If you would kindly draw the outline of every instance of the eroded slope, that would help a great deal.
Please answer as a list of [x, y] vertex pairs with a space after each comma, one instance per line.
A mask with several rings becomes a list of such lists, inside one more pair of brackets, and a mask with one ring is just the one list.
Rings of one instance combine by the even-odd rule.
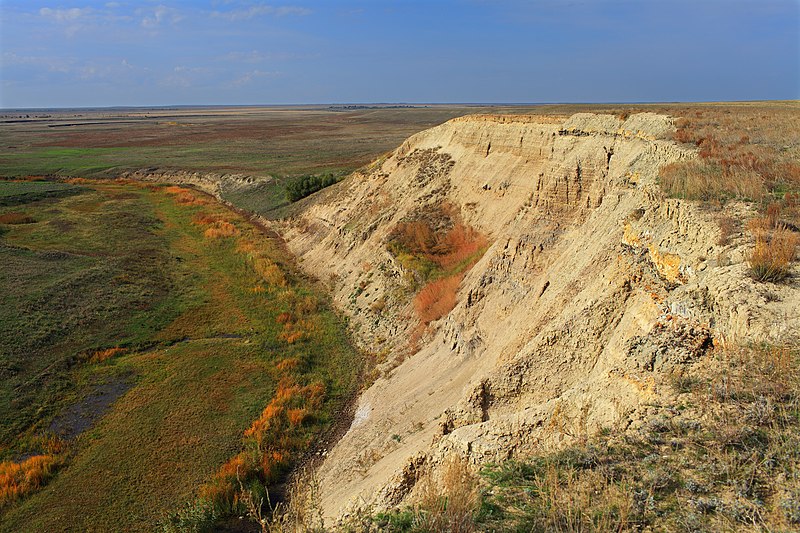
[[[635, 114], [625, 120], [609, 115], [578, 114], [561, 121], [522, 116], [473, 116], [454, 120], [413, 136], [390, 156], [321, 195], [301, 215], [283, 224], [283, 233], [305, 269], [331, 284], [337, 304], [350, 314], [360, 343], [377, 357], [379, 376], [361, 396], [352, 428], [328, 454], [319, 471], [324, 512], [333, 518], [364, 504], [394, 505], [410, 494], [418, 473], [454, 451], [476, 462], [494, 461], [560, 444], [603, 426], [635, 430], [647, 418], [647, 407], [665, 394], [664, 376], [703, 355], [712, 343], [754, 340], [788, 341], [798, 330], [798, 291], [790, 285], [765, 287], [748, 279], [744, 259], [747, 239], [742, 236], [720, 246], [718, 224], [690, 203], [665, 198], [655, 181], [660, 166], [696, 155], [666, 139], [674, 127], [669, 116]], [[412, 298], [425, 282], [390, 245], [399, 225], [426, 219], [444, 207], [452, 219], [482, 234], [490, 244], [480, 260], [459, 280], [455, 308], [423, 328]], [[749, 215], [747, 206], [733, 206], [744, 219]]]

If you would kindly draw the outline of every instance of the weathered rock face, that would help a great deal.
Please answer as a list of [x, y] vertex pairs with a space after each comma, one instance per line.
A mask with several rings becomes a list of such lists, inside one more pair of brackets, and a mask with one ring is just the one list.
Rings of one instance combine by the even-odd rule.
[[179, 185], [189, 185], [197, 188], [220, 199], [224, 193], [239, 189], [252, 187], [254, 183], [270, 178], [256, 178], [241, 174], [221, 174], [181, 171], [176, 171], [153, 169], [141, 169], [143, 170], [122, 173], [119, 177], [144, 181], [173, 183]]
[[[659, 166], [696, 155], [665, 139], [673, 126], [668, 116], [636, 114], [624, 121], [614, 116], [579, 114], [562, 121], [543, 122], [537, 117], [473, 116], [457, 119], [413, 136], [385, 160], [320, 194], [301, 215], [282, 224], [283, 235], [305, 269], [331, 284], [336, 303], [350, 315], [358, 339], [367, 350], [383, 355], [382, 374], [361, 396], [353, 426], [327, 456], [319, 471], [324, 512], [332, 518], [366, 502], [377, 506], [397, 504], [413, 490], [415, 472], [456, 452], [475, 462], [494, 461], [556, 445], [605, 426], [632, 430], [642, 423], [646, 405], [665, 395], [664, 378], [673, 370], [703, 355], [714, 341], [783, 340], [800, 332], [799, 291], [791, 286], [765, 288], [746, 277], [744, 235], [724, 246], [718, 245], [719, 230], [711, 215], [686, 202], [664, 198], [655, 181]], [[456, 207], [463, 221], [489, 237], [491, 246], [460, 283], [456, 308], [430, 326], [414, 354], [409, 341], [418, 326], [406, 287], [405, 271], [386, 250], [386, 241], [395, 225], [444, 202]], [[744, 218], [747, 206], [737, 206]]]

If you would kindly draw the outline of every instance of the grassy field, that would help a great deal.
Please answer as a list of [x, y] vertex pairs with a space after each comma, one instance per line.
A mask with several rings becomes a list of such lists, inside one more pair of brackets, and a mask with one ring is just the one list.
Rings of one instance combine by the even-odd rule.
[[287, 214], [286, 186], [303, 174], [343, 176], [397, 147], [406, 137], [454, 117], [472, 113], [531, 114], [565, 117], [577, 112], [613, 113], [622, 117], [638, 112], [648, 111], [669, 114], [679, 119], [676, 140], [701, 147], [702, 162], [667, 169], [663, 177], [665, 189], [674, 196], [711, 199], [716, 202], [734, 197], [764, 201], [796, 189], [800, 151], [800, 104], [794, 102], [697, 103], [699, 104], [557, 104], [530, 106], [443, 105], [396, 108], [368, 106], [354, 109], [333, 106], [42, 111], [34, 114], [8, 111], [0, 115], [0, 176], [55, 175], [89, 177], [114, 177], [123, 172], [137, 170], [236, 173], [263, 179], [244, 189], [222, 190], [225, 198], [241, 208], [273, 218]]
[[378, 155], [394, 148], [410, 135], [454, 117], [479, 110], [462, 106], [443, 106], [428, 108], [384, 108], [345, 110], [322, 107], [256, 108], [220, 108], [214, 109], [51, 112], [21, 118], [9, 112], [0, 117], [0, 122], [5, 122], [0, 133], [0, 176], [16, 176], [57, 174], [65, 176], [113, 176], [123, 171], [150, 168], [225, 173], [241, 173], [253, 176], [293, 176], [307, 173], [348, 172], [369, 162]]
[[[314, 384], [321, 391], [318, 400], [287, 434], [297, 437], [285, 450], [275, 441], [272, 448], [284, 452], [283, 469], [303, 453], [314, 435], [332, 422], [336, 411], [355, 388], [357, 356], [348, 343], [342, 323], [315, 289], [296, 274], [279, 244], [249, 223], [200, 194], [183, 189], [115, 183], [83, 183], [61, 187], [78, 191], [69, 197], [45, 197], [0, 208], [0, 215], [24, 214], [24, 222], [2, 224], [0, 287], [6, 297], [0, 318], [2, 419], [0, 481], [14, 483], [1, 474], [32, 457], [51, 458], [52, 467], [22, 494], [8, 493], [0, 508], [0, 531], [118, 530], [152, 531], [187, 501], [193, 501], [226, 463], [249, 446], [244, 433], [262, 414], [286, 378], [301, 386]], [[47, 189], [40, 183], [0, 182], [0, 192], [31, 193]]]

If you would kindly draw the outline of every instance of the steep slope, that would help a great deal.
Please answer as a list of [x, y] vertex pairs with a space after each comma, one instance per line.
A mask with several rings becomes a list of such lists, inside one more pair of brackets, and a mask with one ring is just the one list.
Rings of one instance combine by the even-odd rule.
[[[494, 461], [559, 445], [603, 426], [633, 431], [646, 420], [651, 405], [668, 392], [662, 383], [672, 371], [700, 357], [715, 342], [798, 340], [800, 295], [795, 285], [765, 287], [747, 278], [744, 257], [748, 239], [743, 234], [719, 246], [719, 228], [711, 215], [684, 201], [664, 198], [655, 181], [660, 166], [696, 155], [666, 139], [673, 128], [670, 117], [639, 113], [624, 120], [610, 115], [577, 114], [562, 121], [523, 116], [468, 116], [415, 135], [384, 160], [319, 195], [303, 212], [280, 227], [302, 267], [330, 284], [336, 303], [350, 315], [359, 343], [376, 356], [378, 376], [360, 398], [352, 427], [329, 453], [319, 470], [324, 515], [337, 518], [358, 507], [396, 505], [412, 492], [418, 474], [455, 452], [474, 462]], [[458, 222], [485, 235], [491, 245], [461, 280], [454, 309], [423, 328], [412, 300], [420, 280], [390, 245], [399, 225], [422, 221], [441, 232]], [[736, 205], [740, 217], [750, 216], [746, 205]], [[444, 226], [435, 218], [447, 213]]]

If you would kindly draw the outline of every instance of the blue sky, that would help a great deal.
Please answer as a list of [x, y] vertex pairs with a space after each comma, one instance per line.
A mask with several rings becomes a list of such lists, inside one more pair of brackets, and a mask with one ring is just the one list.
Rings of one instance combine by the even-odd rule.
[[800, 99], [800, 0], [536, 0], [318, 1], [290, 0], [286, 3], [241, 0], [171, 1], [1, 1], [0, 6], [0, 108], [134, 105], [346, 103], [383, 102], [588, 102]]

